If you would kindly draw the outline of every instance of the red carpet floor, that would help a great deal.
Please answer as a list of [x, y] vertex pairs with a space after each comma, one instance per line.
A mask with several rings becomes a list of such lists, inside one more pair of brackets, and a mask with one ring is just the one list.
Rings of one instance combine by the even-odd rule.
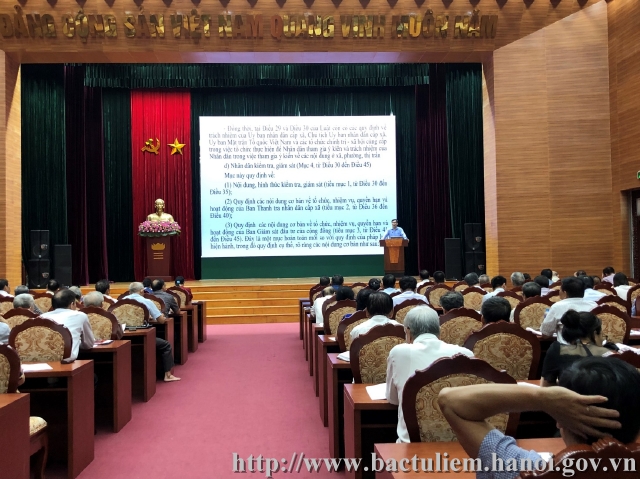
[[[318, 401], [314, 394], [312, 380], [308, 373], [301, 342], [298, 338], [298, 324], [280, 324], [232, 325], [209, 326], [209, 340], [200, 346], [196, 354], [190, 354], [187, 364], [176, 367], [175, 373], [183, 379], [178, 383], [158, 383], [156, 395], [147, 403], [133, 404], [132, 420], [117, 434], [99, 430], [95, 446], [95, 459], [79, 477], [83, 479], [155, 478], [206, 479], [231, 478], [263, 478], [265, 473], [233, 474], [233, 452], [247, 459], [249, 455], [290, 459], [293, 453], [304, 453], [306, 457], [324, 458], [328, 455], [328, 429], [322, 426], [318, 410]], [[273, 477], [311, 478], [344, 477], [344, 473], [312, 472], [303, 471], [299, 473], [275, 473]], [[62, 477], [57, 470], [49, 478]]]

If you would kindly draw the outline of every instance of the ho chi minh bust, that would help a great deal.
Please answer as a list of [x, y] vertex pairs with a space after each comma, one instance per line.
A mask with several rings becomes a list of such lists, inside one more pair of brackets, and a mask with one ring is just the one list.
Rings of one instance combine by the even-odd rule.
[[169, 214], [165, 213], [164, 210], [165, 205], [164, 200], [158, 198], [155, 202], [155, 206], [156, 212], [147, 216], [147, 221], [156, 222], [174, 222], [174, 218]]

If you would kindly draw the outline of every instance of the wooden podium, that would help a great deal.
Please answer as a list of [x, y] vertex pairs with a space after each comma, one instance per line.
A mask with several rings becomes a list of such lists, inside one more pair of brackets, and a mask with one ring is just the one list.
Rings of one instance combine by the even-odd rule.
[[385, 240], [380, 240], [380, 246], [384, 247], [384, 270], [385, 274], [390, 273], [403, 275], [405, 270], [404, 257], [404, 248], [408, 245], [409, 241], [401, 238], [393, 238]]
[[146, 244], [146, 252], [147, 260], [146, 277], [153, 279], [162, 279], [167, 282], [173, 280], [171, 273], [171, 236], [155, 236], [145, 238]]

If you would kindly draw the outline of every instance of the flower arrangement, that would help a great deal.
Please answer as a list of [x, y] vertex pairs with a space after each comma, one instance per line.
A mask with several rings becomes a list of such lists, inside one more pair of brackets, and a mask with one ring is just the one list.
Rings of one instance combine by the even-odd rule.
[[179, 235], [181, 232], [181, 228], [177, 222], [161, 222], [143, 221], [138, 227], [138, 235], [145, 237], [149, 237], [168, 236]]

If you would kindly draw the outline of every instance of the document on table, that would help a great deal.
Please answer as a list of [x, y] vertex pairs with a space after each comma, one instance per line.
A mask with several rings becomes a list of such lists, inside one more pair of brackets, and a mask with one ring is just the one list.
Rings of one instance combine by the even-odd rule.
[[632, 329], [630, 332], [630, 336], [633, 337], [639, 337], [640, 335], [640, 329]]
[[39, 371], [52, 370], [53, 368], [49, 365], [46, 363], [24, 363], [21, 365], [23, 373], [24, 372], [32, 372]]
[[372, 400], [386, 400], [386, 383], [382, 383], [375, 385], [371, 386], [367, 386], [366, 389], [369, 395]]
[[350, 352], [348, 351], [346, 351], [339, 354], [338, 354], [337, 358], [344, 361], [349, 362], [350, 362]]

